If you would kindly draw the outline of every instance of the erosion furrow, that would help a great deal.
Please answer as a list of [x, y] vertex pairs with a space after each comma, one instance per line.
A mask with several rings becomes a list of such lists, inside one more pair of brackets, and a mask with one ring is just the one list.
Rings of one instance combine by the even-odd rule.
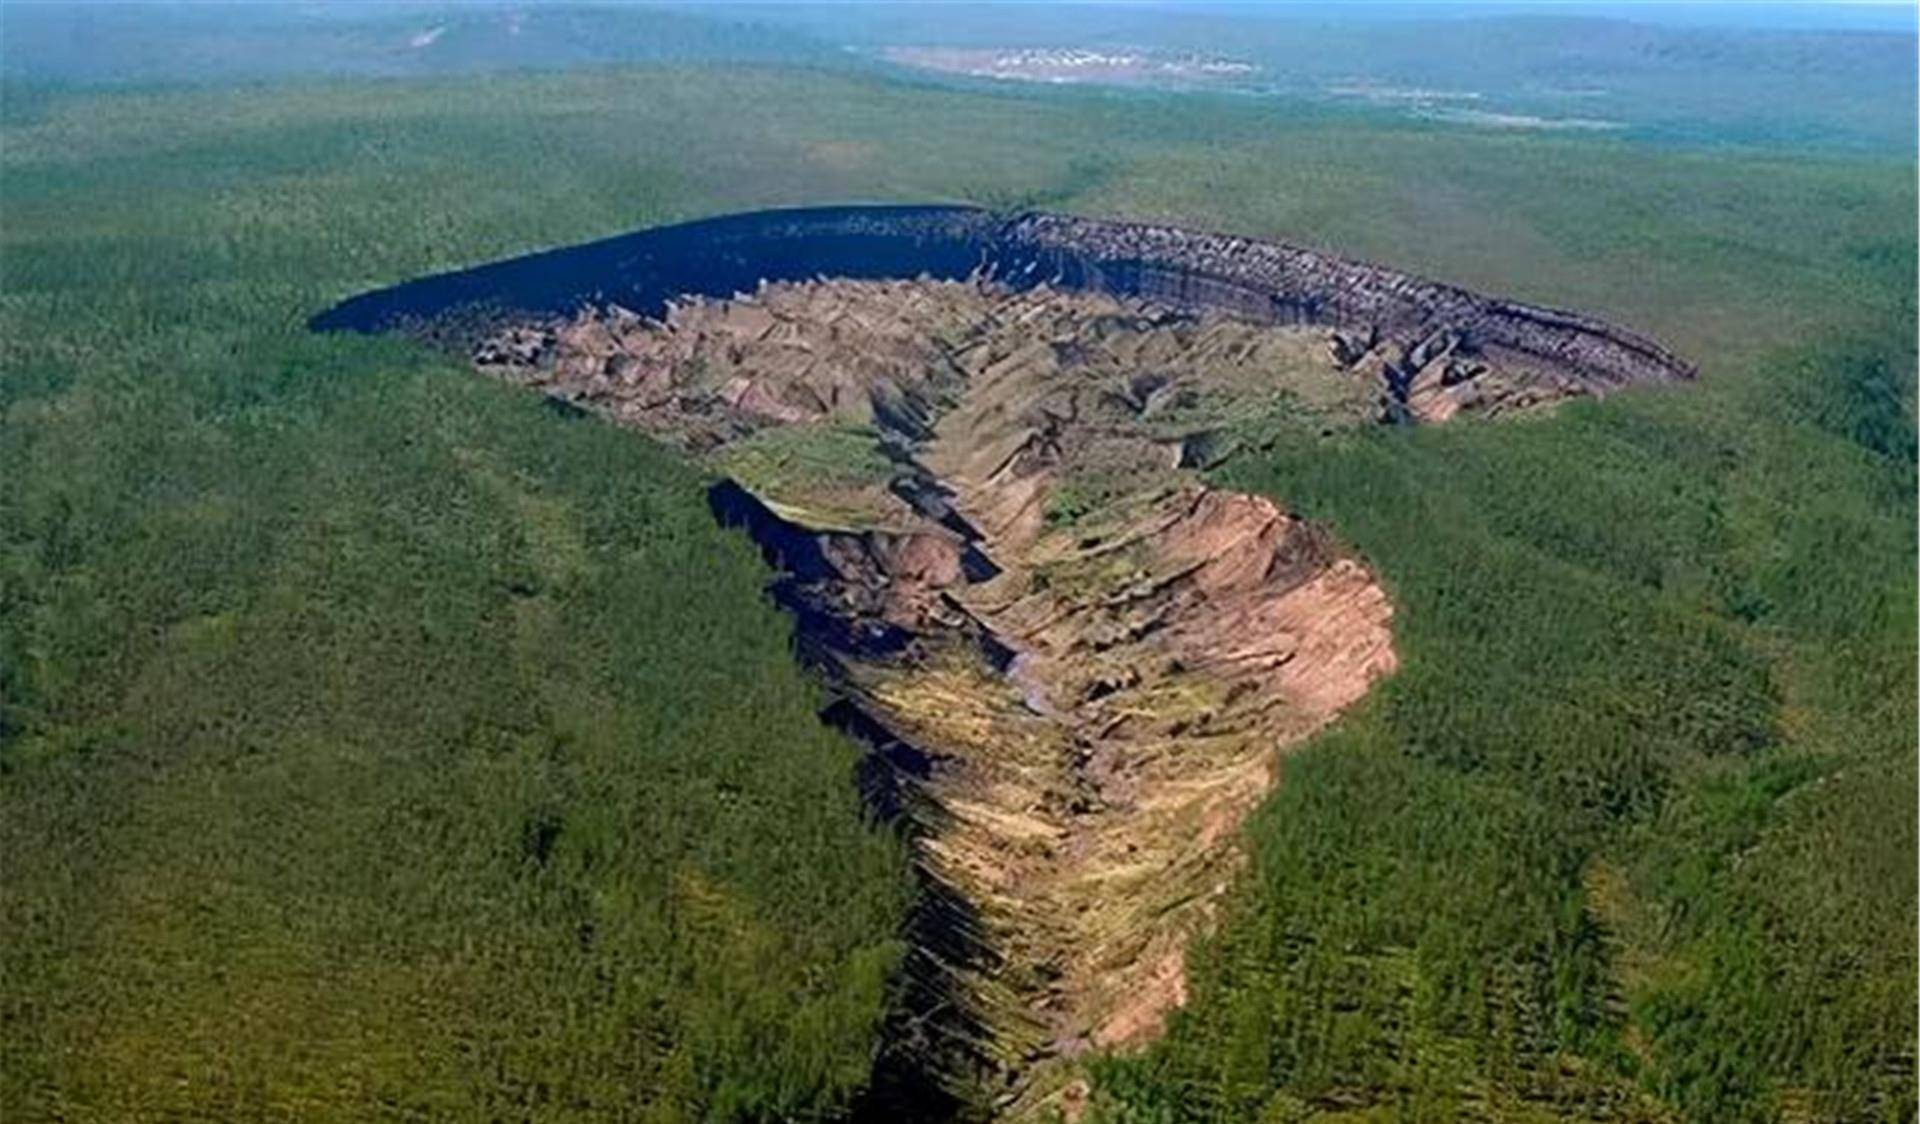
[[[498, 340], [475, 352], [484, 364], [701, 451], [734, 479], [807, 617], [832, 619], [826, 662], [842, 699], [929, 764], [902, 781], [926, 879], [969, 903], [988, 957], [925, 955], [922, 970], [953, 977], [938, 992], [967, 1009], [962, 1040], [939, 1044], [950, 1081], [989, 1088], [1015, 1114], [1055, 1094], [1049, 1061], [1149, 1038], [1184, 997], [1183, 952], [1233, 873], [1235, 828], [1273, 784], [1276, 753], [1324, 724], [1394, 666], [1387, 601], [1368, 571], [1321, 532], [1262, 498], [1216, 491], [1179, 466], [1173, 434], [1238, 411], [1287, 410], [1339, 426], [1367, 425], [1382, 387], [1332, 361], [1324, 333], [1191, 317], [1102, 296], [931, 282], [765, 286], [750, 299], [678, 305], [660, 322], [611, 311], [549, 326], [530, 363], [499, 362]], [[1161, 406], [1161, 429], [1144, 422], [1140, 367], [1151, 365], [1155, 392], [1184, 397]], [[863, 445], [890, 451], [863, 467], [855, 462]]]

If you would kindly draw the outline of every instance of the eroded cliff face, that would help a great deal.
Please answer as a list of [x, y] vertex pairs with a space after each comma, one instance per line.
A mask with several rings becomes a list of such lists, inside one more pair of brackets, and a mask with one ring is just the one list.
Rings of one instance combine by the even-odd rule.
[[1043, 275], [1065, 277], [1074, 285], [1231, 313], [1251, 320], [1322, 324], [1410, 349], [1439, 330], [1452, 334], [1496, 367], [1556, 375], [1593, 392], [1640, 382], [1693, 377], [1693, 366], [1646, 337], [1580, 314], [1484, 296], [1375, 265], [1274, 242], [1170, 227], [1031, 213], [1008, 222], [996, 235], [1005, 253], [1037, 264]]
[[[1184, 955], [1240, 863], [1236, 829], [1274, 784], [1279, 759], [1395, 669], [1390, 605], [1374, 574], [1329, 535], [1266, 499], [1209, 487], [1200, 470], [1282, 431], [1318, 438], [1361, 427], [1510, 414], [1640, 381], [1688, 377], [1692, 369], [1648, 340], [1587, 318], [1499, 300], [1283, 245], [1164, 228], [1032, 214], [1008, 221], [966, 208], [856, 208], [718, 219], [429, 280], [341, 306], [361, 326], [404, 327], [466, 351], [477, 367], [677, 445], [715, 471], [715, 513], [748, 529], [783, 573], [775, 594], [799, 616], [803, 648], [839, 696], [827, 715], [873, 745], [864, 781], [876, 808], [909, 827], [926, 888], [880, 1087], [931, 1078], [1016, 1118], [1079, 1104], [1072, 1057], [1149, 1040], [1185, 997]], [[918, 280], [820, 280], [817, 272], [895, 275], [920, 264]], [[584, 279], [560, 269], [564, 254], [583, 254]]]
[[657, 320], [614, 309], [503, 328], [474, 347], [477, 365], [680, 445], [733, 482], [717, 500], [724, 517], [747, 524], [786, 573], [781, 596], [803, 616], [814, 655], [870, 740], [891, 756], [883, 803], [911, 820], [925, 877], [966, 911], [964, 950], [922, 940], [914, 965], [930, 993], [960, 1010], [925, 1047], [953, 1081], [990, 1084], [1016, 1114], [1074, 1093], [1050, 1078], [1053, 1060], [1149, 1039], [1184, 998], [1184, 953], [1238, 864], [1237, 826], [1273, 785], [1278, 755], [1330, 721], [1394, 668], [1390, 604], [1371, 572], [1323, 531], [1262, 498], [1209, 488], [1194, 469], [1239, 434], [1283, 424], [1318, 431], [1525, 408], [1586, 389], [1576, 376], [1487, 358], [1450, 329], [1429, 329], [1410, 344], [1298, 325], [1256, 323], [1105, 294], [924, 281], [774, 283], [740, 299], [683, 301]]
[[583, 307], [619, 305], [652, 317], [663, 316], [668, 303], [691, 295], [725, 299], [763, 282], [839, 277], [874, 280], [923, 276], [955, 282], [985, 274], [1016, 290], [1040, 284], [1147, 299], [1187, 313], [1218, 312], [1254, 323], [1310, 324], [1377, 337], [1405, 348], [1443, 327], [1501, 365], [1557, 372], [1594, 389], [1693, 376], [1693, 366], [1644, 336], [1588, 316], [1478, 294], [1378, 266], [1283, 243], [1171, 227], [1032, 212], [1008, 218], [975, 207], [906, 205], [805, 208], [732, 215], [653, 229], [417, 280], [351, 298], [313, 318], [315, 330], [407, 331], [466, 338], [473, 323], [572, 315]]

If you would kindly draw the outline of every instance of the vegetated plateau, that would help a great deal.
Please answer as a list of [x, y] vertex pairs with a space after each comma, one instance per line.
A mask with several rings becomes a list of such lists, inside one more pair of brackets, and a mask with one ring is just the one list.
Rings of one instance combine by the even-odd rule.
[[[913, 852], [860, 806], [857, 746], [814, 720], [827, 698], [791, 665], [788, 620], [760, 598], [768, 572], [745, 537], [714, 526], [702, 478], [681, 457], [404, 341], [308, 332], [312, 311], [398, 279], [702, 215], [830, 198], [967, 200], [1281, 239], [1636, 325], [1702, 365], [1698, 383], [1573, 399], [1509, 424], [1283, 426], [1262, 408], [1208, 426], [1243, 438], [1196, 486], [1255, 497], [1323, 529], [1388, 594], [1397, 671], [1285, 759], [1279, 785], [1240, 825], [1243, 859], [1186, 960], [1187, 1001], [1141, 1052], [1080, 1058], [1095, 1120], [1908, 1120], [1913, 1110], [1913, 192], [1911, 151], [1839, 153], [1490, 135], [1372, 116], [1189, 99], [941, 89], [822, 69], [646, 67], [459, 80], [100, 90], [4, 86], [0, 265], [0, 1101], [26, 1119], [818, 1119], [860, 1114], [883, 1092], [914, 919]], [[800, 440], [778, 426], [732, 437], [708, 470], [744, 480], [894, 480], [875, 426], [839, 426]], [[1045, 533], [1065, 534], [1092, 509], [1066, 488]], [[829, 286], [764, 299], [853, 300]], [[754, 314], [689, 302], [689, 318]]]

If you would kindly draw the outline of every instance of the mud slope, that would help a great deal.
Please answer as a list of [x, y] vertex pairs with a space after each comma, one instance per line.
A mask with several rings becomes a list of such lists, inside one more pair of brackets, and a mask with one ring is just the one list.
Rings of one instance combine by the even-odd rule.
[[[927, 889], [882, 1088], [907, 1097], [922, 1077], [1019, 1115], [1078, 1102], [1068, 1058], [1150, 1039], [1184, 997], [1184, 949], [1209, 918], [1238, 861], [1237, 826], [1273, 785], [1278, 754], [1325, 725], [1395, 667], [1389, 603], [1372, 573], [1324, 532], [1260, 498], [1209, 488], [1198, 471], [1277, 428], [1328, 434], [1357, 427], [1526, 411], [1565, 397], [1691, 372], [1652, 343], [1578, 317], [1493, 300], [1285, 247], [1170, 230], [1030, 215], [1003, 225], [976, 211], [916, 208], [892, 228], [869, 212], [802, 212], [805, 235], [759, 260], [726, 237], [699, 239], [681, 289], [643, 246], [599, 253], [599, 284], [521, 263], [361, 299], [332, 315], [363, 327], [405, 326], [466, 350], [477, 367], [674, 443], [716, 471], [715, 513], [750, 530], [784, 574], [775, 592], [801, 619], [804, 646], [840, 698], [828, 714], [875, 747], [866, 782], [876, 806], [911, 829]], [[837, 267], [867, 251], [855, 279], [809, 280], [807, 252]], [[791, 279], [742, 283], [757, 259]], [[921, 261], [916, 280], [876, 279]]]

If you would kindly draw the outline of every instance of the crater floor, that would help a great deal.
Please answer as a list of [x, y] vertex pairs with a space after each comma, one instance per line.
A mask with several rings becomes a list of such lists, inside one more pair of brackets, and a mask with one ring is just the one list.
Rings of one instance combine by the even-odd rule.
[[1239, 859], [1236, 828], [1275, 782], [1278, 755], [1329, 722], [1395, 667], [1390, 604], [1371, 571], [1322, 530], [1262, 498], [1209, 488], [1198, 470], [1279, 429], [1338, 430], [1527, 409], [1589, 389], [1568, 373], [1478, 355], [1463, 335], [1440, 326], [1411, 339], [1251, 322], [1100, 293], [1010, 289], [976, 280], [781, 282], [729, 300], [688, 298], [655, 320], [612, 307], [497, 326], [472, 348], [475, 365], [678, 445], [732, 482], [716, 502], [751, 529], [786, 573], [779, 593], [800, 614], [809, 654], [827, 671], [852, 725], [876, 745], [875, 801], [909, 820], [935, 911], [918, 925], [911, 969], [923, 1000], [917, 1047], [950, 1083], [989, 1087], [1012, 1114], [1077, 1097], [1052, 1061], [1152, 1037], [1184, 996], [1183, 950], [1209, 918]]

